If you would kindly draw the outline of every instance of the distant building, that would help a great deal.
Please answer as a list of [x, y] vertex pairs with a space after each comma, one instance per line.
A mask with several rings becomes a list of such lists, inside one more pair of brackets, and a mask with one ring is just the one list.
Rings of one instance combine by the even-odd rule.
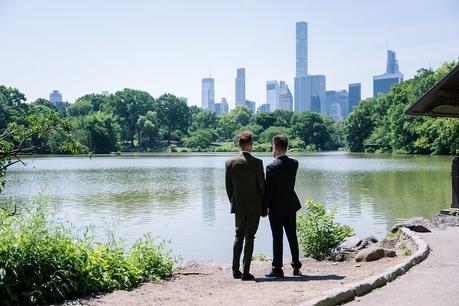
[[254, 101], [246, 100], [245, 102], [245, 106], [251, 110], [252, 110], [253, 113], [255, 113], [256, 107], [256, 103]]
[[335, 102], [330, 107], [330, 112], [329, 116], [334, 120], [336, 121], [341, 120], [343, 120], [342, 111], [341, 107], [339, 103]]
[[184, 97], [179, 97], [178, 99], [181, 101], [186, 102], [184, 103], [188, 104], [188, 98]]
[[278, 109], [290, 111], [293, 111], [293, 97], [291, 92], [288, 86], [285, 81], [280, 81], [279, 88], [279, 90]]
[[270, 105], [267, 103], [263, 104], [261, 104], [257, 109], [257, 113], [261, 113], [270, 112]]
[[296, 77], [304, 77], [308, 75], [308, 24], [305, 22], [297, 22], [296, 25]]
[[101, 95], [105, 96], [109, 96], [109, 91], [103, 91], [102, 90]]
[[214, 79], [210, 77], [208, 78], [203, 78], [202, 81], [202, 109], [207, 110], [214, 110], [215, 100]]
[[229, 111], [229, 106], [226, 98], [224, 96], [221, 100], [221, 114], [226, 113], [230, 112]]
[[295, 112], [313, 111], [321, 113], [326, 115], [326, 80], [325, 75], [310, 75], [302, 77], [295, 77], [295, 96], [294, 100], [295, 108]]
[[330, 91], [326, 91], [326, 115], [329, 115], [330, 117], [331, 111], [331, 107], [333, 104], [337, 102], [337, 96], [336, 91], [332, 90], [328, 90]]
[[395, 52], [391, 50], [387, 50], [387, 54], [386, 73], [379, 75], [373, 76], [373, 95], [375, 98], [379, 94], [387, 93], [391, 88], [394, 84], [397, 84], [403, 81], [403, 74], [399, 72], [399, 67]]
[[277, 109], [279, 104], [279, 85], [277, 81], [276, 80], [266, 81], [266, 103], [270, 105], [270, 110], [273, 111]]
[[349, 113], [351, 113], [361, 100], [361, 84], [359, 83], [351, 83], [353, 84], [349, 84]]
[[235, 104], [236, 106], [240, 105], [244, 105], [246, 98], [246, 94], [245, 73], [245, 68], [238, 68], [237, 71], [237, 75], [235, 81]]
[[49, 97], [49, 101], [59, 110], [63, 109], [65, 106], [65, 104], [62, 99], [62, 95], [58, 90], [54, 90], [50, 93]]
[[343, 119], [347, 118], [347, 117], [349, 113], [349, 94], [346, 90], [342, 90], [337, 92], [337, 102], [339, 103], [341, 110], [341, 114]]
[[221, 114], [229, 112], [228, 111], [228, 104], [226, 98], [223, 97], [220, 103], [215, 103], [215, 110], [217, 114], [217, 115], [221, 115]]

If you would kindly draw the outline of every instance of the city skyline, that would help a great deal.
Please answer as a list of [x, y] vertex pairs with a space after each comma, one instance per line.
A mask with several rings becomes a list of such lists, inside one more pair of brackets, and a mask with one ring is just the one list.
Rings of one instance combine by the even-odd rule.
[[[442, 62], [457, 59], [459, 52], [459, 23], [456, 18], [459, 6], [455, 1], [430, 2], [426, 1], [409, 4], [392, 1], [370, 4], [360, 1], [342, 3], [334, 1], [316, 2], [291, 1], [280, 9], [275, 9], [265, 1], [236, 1], [228, 4], [197, 1], [192, 4], [184, 1], [171, 1], [156, 5], [146, 2], [140, 2], [133, 5], [115, 2], [93, 2], [63, 3], [56, 1], [44, 1], [37, 3], [0, 1], [0, 33], [4, 42], [0, 83], [22, 89], [30, 102], [40, 97], [46, 98], [54, 88], [63, 93], [63, 99], [71, 102], [86, 93], [108, 91], [112, 93], [125, 87], [146, 90], [156, 97], [166, 92], [188, 98], [189, 105], [201, 105], [200, 81], [211, 68], [215, 82], [215, 102], [226, 96], [230, 107], [234, 107], [234, 72], [238, 66], [246, 69], [246, 97], [260, 105], [265, 102], [266, 80], [284, 80], [293, 89], [295, 72], [295, 23], [302, 20], [308, 22], [308, 74], [325, 74], [327, 89], [347, 89], [349, 83], [361, 83], [362, 99], [372, 96], [372, 77], [385, 70], [386, 40], [390, 49], [395, 51], [406, 79], [411, 78], [418, 69], [439, 66]], [[340, 14], [347, 14], [347, 19], [333, 18]], [[220, 18], [223, 13], [227, 16], [224, 23]]]

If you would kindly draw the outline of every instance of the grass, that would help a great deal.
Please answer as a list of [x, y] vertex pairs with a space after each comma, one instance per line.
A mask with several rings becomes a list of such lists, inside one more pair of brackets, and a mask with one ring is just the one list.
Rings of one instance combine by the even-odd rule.
[[410, 256], [412, 254], [411, 250], [404, 241], [400, 244], [400, 248], [404, 256]]
[[86, 230], [84, 237], [80, 238], [75, 233], [75, 229], [51, 221], [44, 208], [47, 200], [38, 198], [32, 210], [11, 217], [5, 212], [0, 212], [0, 305], [30, 305], [61, 301], [92, 293], [111, 291], [115, 289], [130, 289], [143, 282], [155, 280], [171, 276], [175, 262], [166, 249], [167, 243], [156, 243], [150, 234], [144, 236], [127, 249], [121, 241], [112, 239], [106, 243], [94, 241], [91, 227]]

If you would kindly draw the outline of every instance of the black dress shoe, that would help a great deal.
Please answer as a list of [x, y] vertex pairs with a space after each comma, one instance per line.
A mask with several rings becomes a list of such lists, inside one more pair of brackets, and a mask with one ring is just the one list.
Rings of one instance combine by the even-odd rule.
[[302, 276], [302, 274], [300, 270], [300, 268], [294, 268], [293, 271], [293, 275], [296, 276]]
[[241, 278], [243, 281], [247, 281], [254, 280], [254, 276], [252, 274], [248, 273], [243, 273], [241, 277]]
[[236, 279], [241, 279], [242, 275], [242, 271], [241, 273], [238, 269], [237, 271], [233, 271], [233, 278]]
[[271, 272], [270, 272], [264, 275], [267, 277], [283, 278], [284, 276], [283, 270], [281, 269], [272, 269]]

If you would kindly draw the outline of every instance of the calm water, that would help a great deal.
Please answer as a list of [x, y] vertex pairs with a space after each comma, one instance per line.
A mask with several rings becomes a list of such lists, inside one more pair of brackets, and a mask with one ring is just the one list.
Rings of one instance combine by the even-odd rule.
[[[231, 256], [234, 217], [230, 214], [224, 186], [224, 161], [231, 155], [225, 154], [199, 155], [150, 155], [88, 158], [82, 157], [41, 157], [28, 160], [28, 167], [16, 166], [8, 172], [7, 185], [1, 198], [14, 198], [24, 202], [45, 191], [50, 199], [49, 208], [57, 212], [56, 218], [73, 224], [78, 227], [94, 224], [100, 238], [104, 237], [108, 229], [115, 229], [115, 234], [130, 243], [148, 231], [172, 242], [171, 246], [175, 254], [187, 259], [228, 261]], [[398, 156], [333, 152], [295, 155], [300, 162], [296, 188], [301, 200], [313, 199], [324, 202], [328, 208], [336, 207], [338, 220], [352, 226], [358, 234], [375, 234], [380, 237], [384, 235], [388, 227], [401, 220], [415, 215], [430, 217], [442, 208], [450, 206], [450, 157], [426, 156]], [[271, 254], [270, 230], [267, 219], [262, 219], [256, 239], [255, 253]], [[262, 155], [265, 164], [273, 160], [269, 155]]]

